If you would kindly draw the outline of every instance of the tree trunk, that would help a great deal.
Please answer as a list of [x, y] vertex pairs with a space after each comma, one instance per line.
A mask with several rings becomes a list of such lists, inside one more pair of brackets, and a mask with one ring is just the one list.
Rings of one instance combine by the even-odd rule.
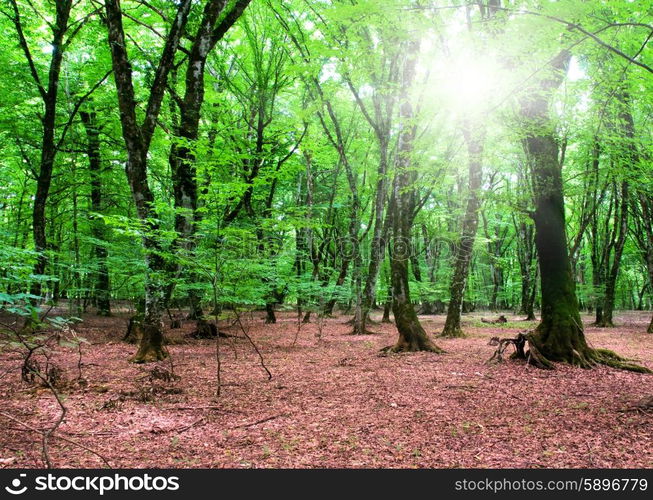
[[159, 218], [154, 206], [154, 195], [148, 184], [147, 155], [160, 111], [169, 73], [174, 63], [175, 56], [187, 22], [192, 0], [182, 0], [178, 5], [177, 12], [170, 27], [149, 94], [143, 123], [139, 126], [136, 115], [137, 107], [132, 77], [132, 71], [126, 48], [126, 40], [122, 23], [122, 15], [119, 0], [106, 0], [105, 4], [109, 46], [111, 51], [113, 73], [117, 91], [122, 133], [127, 152], [126, 174], [143, 232], [142, 240], [145, 253], [146, 274], [145, 281], [145, 308], [142, 326], [142, 335], [138, 350], [131, 361], [140, 363], [159, 360], [167, 357], [162, 326], [162, 314], [165, 304], [165, 276], [166, 266], [162, 256], [157, 234]]
[[[204, 79], [206, 59], [216, 44], [239, 18], [251, 0], [239, 0], [227, 15], [218, 23], [221, 14], [227, 4], [226, 0], [209, 0], [205, 6], [201, 22], [195, 35], [188, 59], [185, 81], [185, 96], [179, 100], [180, 108], [180, 120], [170, 152], [169, 161], [171, 169], [175, 209], [179, 210], [175, 217], [175, 228], [177, 235], [174, 246], [185, 253], [186, 259], [193, 260], [196, 243], [194, 238], [199, 220], [198, 208], [198, 189], [196, 177], [196, 160], [193, 147], [198, 137], [201, 109], [204, 99]], [[189, 313], [188, 319], [200, 319], [203, 314], [201, 306], [201, 293], [192, 287], [188, 292]], [[198, 281], [199, 277], [191, 271], [188, 278], [191, 283]], [[184, 266], [177, 264], [176, 275], [181, 274]]]
[[[110, 301], [110, 285], [109, 272], [107, 264], [108, 251], [104, 245], [97, 242], [105, 240], [104, 223], [101, 218], [93, 216], [91, 222], [91, 234], [96, 241], [93, 247], [94, 256], [97, 263], [97, 268], [93, 290], [94, 296], [94, 302], [97, 308], [97, 314], [101, 316], [111, 316]], [[102, 213], [102, 196], [101, 163], [99, 129], [95, 111], [81, 111], [80, 116], [86, 132], [87, 142], [87, 154], [89, 161], [89, 169], [91, 181], [91, 190], [90, 195], [91, 211], [95, 213]]]
[[416, 208], [414, 186], [416, 173], [412, 167], [411, 157], [415, 135], [414, 114], [410, 96], [410, 92], [415, 76], [416, 57], [419, 52], [419, 41], [409, 41], [407, 49], [407, 53], [403, 71], [400, 112], [401, 128], [395, 161], [395, 173], [390, 207], [393, 213], [392, 218], [393, 250], [390, 258], [393, 311], [399, 337], [395, 345], [385, 349], [392, 352], [419, 351], [439, 352], [444, 352], [430, 340], [420, 323], [410, 296], [408, 273], [408, 265], [410, 252], [411, 230]]
[[376, 186], [374, 212], [374, 228], [371, 245], [369, 265], [363, 293], [362, 309], [361, 314], [363, 333], [365, 333], [366, 323], [368, 316], [376, 297], [376, 284], [380, 266], [384, 256], [384, 228], [383, 215], [386, 202], [386, 179], [388, 155], [388, 148], [387, 139], [382, 136], [378, 137], [379, 143], [380, 155], [379, 168], [377, 173], [378, 177]]
[[[346, 278], [349, 266], [351, 259], [348, 255], [343, 255], [341, 265], [340, 271], [337, 278], [335, 284], [336, 289], [340, 287], [344, 284]], [[337, 301], [337, 298], [334, 296], [329, 300], [325, 306], [324, 311], [325, 316], [332, 316], [334, 308]]]
[[468, 125], [463, 129], [469, 157], [469, 191], [465, 214], [462, 224], [462, 231], [455, 258], [454, 270], [450, 286], [450, 299], [444, 328], [441, 335], [445, 337], [463, 337], [464, 333], [461, 328], [461, 316], [464, 296], [478, 223], [478, 214], [480, 206], [479, 192], [481, 187], [482, 177], [482, 158], [484, 146], [485, 130], [474, 130]]
[[383, 314], [381, 322], [384, 323], [391, 323], [390, 317], [390, 313], [392, 305], [392, 286], [390, 283], [388, 286], [387, 296], [386, 300], [384, 304]]
[[620, 208], [618, 235], [614, 245], [614, 254], [611, 267], [607, 277], [603, 304], [601, 322], [597, 321], [597, 326], [606, 327], [613, 327], [613, 313], [615, 302], [615, 293], [617, 280], [622, 256], [625, 245], [628, 228], [628, 202], [629, 194], [627, 181], [623, 181], [621, 185], [620, 200], [619, 204]]
[[558, 146], [549, 116], [549, 96], [542, 92], [549, 94], [563, 81], [562, 72], [566, 70], [570, 55], [566, 51], [558, 54], [554, 66], [558, 73], [556, 77], [542, 83], [543, 88], [535, 95], [531, 95], [521, 101], [521, 115], [529, 132], [522, 142], [531, 167], [535, 207], [534, 219], [536, 230], [535, 241], [539, 259], [542, 301], [542, 319], [535, 332], [529, 336], [529, 341], [545, 364], [551, 361], [561, 361], [586, 367], [592, 364], [591, 351], [585, 341], [568, 253], [565, 223], [563, 187], [561, 169], [558, 158]]
[[64, 38], [68, 30], [68, 24], [73, 3], [72, 0], [62, 0], [56, 3], [56, 13], [54, 22], [51, 26], [53, 38], [50, 45], [52, 49], [46, 86], [42, 85], [26, 39], [24, 35], [20, 13], [16, 0], [11, 1], [14, 16], [12, 20], [16, 29], [20, 45], [28, 62], [33, 80], [38, 89], [44, 105], [44, 111], [41, 117], [42, 135], [40, 149], [41, 153], [32, 216], [32, 227], [34, 243], [34, 247], [37, 257], [33, 272], [36, 278], [32, 283], [30, 293], [36, 296], [42, 296], [42, 277], [46, 271], [48, 261], [46, 253], [48, 249], [46, 233], [46, 207], [53, 171], [57, 148], [55, 140], [56, 114], [61, 67], [65, 47]]
[[[619, 212], [618, 219], [619, 226], [614, 245], [614, 255], [610, 269], [607, 276], [602, 321], [597, 325], [605, 327], [613, 327], [613, 313], [615, 302], [615, 292], [622, 256], [626, 241], [628, 231], [629, 199], [630, 195], [628, 181], [623, 179], [620, 187], [618, 208]], [[624, 154], [619, 156], [617, 163], [621, 163], [623, 169], [631, 168], [639, 163], [638, 153], [635, 144], [635, 135], [634, 122], [630, 107], [630, 98], [627, 92], [617, 92], [617, 103], [619, 107], [616, 126], [625, 142], [622, 148]]]
[[550, 95], [562, 81], [571, 55], [566, 51], [561, 51], [552, 63], [556, 74], [540, 82], [540, 87], [520, 101], [520, 111], [527, 133], [523, 141], [524, 149], [531, 167], [535, 207], [534, 218], [536, 230], [536, 245], [539, 257], [542, 303], [542, 321], [533, 333], [528, 335], [531, 358], [541, 366], [552, 367], [554, 360], [588, 368], [600, 363], [615, 367], [637, 371], [650, 371], [645, 368], [629, 363], [610, 351], [589, 348], [583, 330], [568, 251], [565, 222], [562, 170], [558, 157], [558, 144], [556, 140], [554, 126], [549, 116]]

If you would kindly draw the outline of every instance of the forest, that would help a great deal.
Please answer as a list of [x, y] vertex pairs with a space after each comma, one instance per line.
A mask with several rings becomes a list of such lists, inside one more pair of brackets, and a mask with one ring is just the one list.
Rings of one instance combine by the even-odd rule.
[[0, 468], [653, 468], [653, 41], [653, 1], [638, 0], [1, 0], [0, 8], [0, 258]]

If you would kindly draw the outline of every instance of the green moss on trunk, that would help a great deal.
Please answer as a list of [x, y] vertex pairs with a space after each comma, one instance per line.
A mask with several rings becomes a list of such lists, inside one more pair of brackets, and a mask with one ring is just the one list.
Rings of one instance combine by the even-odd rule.
[[131, 362], [138, 363], [142, 363], [158, 361], [165, 359], [169, 355], [163, 344], [164, 340], [163, 332], [160, 326], [148, 324], [141, 325], [142, 335], [138, 350], [134, 357], [131, 360]]

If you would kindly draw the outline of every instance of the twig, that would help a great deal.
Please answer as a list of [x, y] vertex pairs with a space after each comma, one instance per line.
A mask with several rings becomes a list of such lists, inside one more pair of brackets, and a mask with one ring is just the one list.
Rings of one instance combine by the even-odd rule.
[[241, 428], [246, 428], [250, 427], [281, 417], [286, 416], [286, 414], [278, 414], [280, 415], [276, 415], [264, 418], [251, 423], [243, 424], [235, 426], [234, 429]]
[[[109, 462], [104, 456], [92, 449], [78, 442], [60, 435], [56, 435], [56, 437], [64, 441], [79, 447], [95, 455], [103, 461], [107, 466], [111, 468], [111, 464]], [[0, 415], [17, 423], [22, 426], [28, 431], [37, 433], [43, 435], [47, 431], [44, 431], [34, 428], [12, 416], [4, 412], [0, 411]]]
[[201, 417], [201, 418], [187, 425], [182, 427], [164, 430], [159, 430], [151, 429], [150, 432], [158, 434], [169, 433], [180, 433], [185, 431], [199, 424], [205, 420], [205, 417]]
[[261, 365], [266, 372], [268, 376], [268, 380], [272, 380], [272, 374], [265, 364], [264, 359], [261, 353], [258, 348], [244, 328], [240, 318], [239, 312], [235, 311], [240, 328], [243, 333], [247, 339], [251, 344], [255, 350], [259, 357]]

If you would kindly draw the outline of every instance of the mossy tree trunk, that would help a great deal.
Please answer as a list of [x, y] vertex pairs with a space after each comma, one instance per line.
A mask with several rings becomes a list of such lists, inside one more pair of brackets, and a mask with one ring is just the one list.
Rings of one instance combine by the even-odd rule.
[[552, 367], [552, 362], [563, 362], [587, 368], [600, 364], [641, 372], [648, 369], [630, 363], [610, 351], [590, 348], [586, 341], [582, 325], [568, 250], [566, 234], [562, 172], [554, 126], [549, 116], [551, 94], [562, 82], [570, 57], [569, 51], [561, 51], [552, 63], [554, 73], [540, 82], [540, 87], [520, 101], [520, 113], [526, 133], [523, 144], [531, 169], [535, 207], [533, 215], [536, 229], [535, 241], [539, 259], [542, 302], [542, 319], [535, 331], [528, 335], [531, 357], [539, 366]]
[[562, 171], [558, 156], [559, 151], [552, 122], [549, 117], [550, 95], [562, 81], [570, 56], [567, 51], [559, 53], [554, 64], [555, 75], [542, 82], [542, 88], [535, 91], [521, 101], [520, 112], [528, 132], [523, 144], [531, 169], [535, 207], [533, 215], [536, 231], [535, 242], [539, 258], [542, 302], [542, 319], [536, 330], [529, 338], [530, 344], [536, 348], [544, 362], [559, 361], [585, 366], [590, 366], [590, 350], [585, 340], [568, 252], [565, 223]]
[[385, 350], [393, 352], [431, 351], [439, 353], [443, 351], [430, 340], [420, 323], [410, 296], [408, 267], [411, 249], [411, 231], [416, 209], [416, 193], [414, 189], [416, 173], [411, 160], [415, 135], [414, 114], [410, 96], [410, 92], [415, 76], [416, 57], [419, 52], [419, 42], [413, 40], [408, 43], [402, 78], [400, 113], [401, 128], [395, 162], [395, 172], [390, 207], [392, 211], [392, 250], [390, 254], [392, 294], [393, 303], [392, 307], [396, 325], [399, 335], [397, 342]]
[[105, 20], [108, 30], [108, 40], [111, 53], [113, 73], [116, 86], [122, 133], [127, 152], [126, 173], [139, 219], [142, 225], [146, 269], [145, 290], [145, 310], [141, 327], [142, 331], [139, 348], [132, 361], [140, 363], [164, 359], [167, 355], [162, 327], [162, 316], [165, 299], [164, 279], [166, 267], [158, 240], [158, 215], [154, 207], [154, 195], [148, 183], [147, 156], [160, 111], [170, 71], [174, 63], [176, 53], [186, 25], [192, 1], [186, 0], [179, 2], [176, 15], [171, 23], [148, 96], [143, 122], [139, 125], [136, 114], [137, 105], [131, 65], [127, 51], [126, 37], [123, 29], [121, 8], [119, 0], [105, 0]]

